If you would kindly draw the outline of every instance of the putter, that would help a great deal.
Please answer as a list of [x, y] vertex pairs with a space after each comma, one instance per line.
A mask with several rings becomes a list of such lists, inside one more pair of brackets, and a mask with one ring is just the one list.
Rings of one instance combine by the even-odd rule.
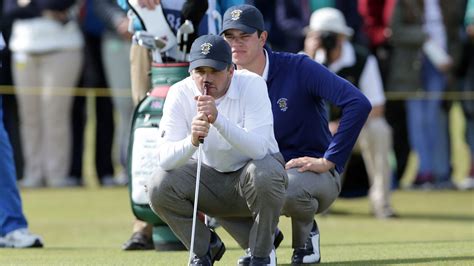
[[194, 33], [194, 27], [191, 21], [190, 20], [186, 20], [179, 28], [177, 32], [178, 46], [178, 51], [182, 41], [183, 43], [183, 51], [182, 49], [183, 56], [182, 60], [183, 62], [187, 61], [186, 58], [187, 46], [188, 38], [189, 34]]
[[[204, 143], [204, 139], [202, 138], [198, 140], [200, 143], [198, 149], [198, 155], [197, 170], [196, 177], [195, 194], [193, 210], [193, 214], [191, 238], [190, 250], [188, 264], [190, 264], [192, 259], [194, 248], [195, 231], [197, 216], [197, 208], [198, 204], [199, 188], [201, 171], [202, 159], [202, 145], [200, 144]], [[205, 84], [204, 87], [204, 91], [203, 95], [207, 95], [207, 84]]]

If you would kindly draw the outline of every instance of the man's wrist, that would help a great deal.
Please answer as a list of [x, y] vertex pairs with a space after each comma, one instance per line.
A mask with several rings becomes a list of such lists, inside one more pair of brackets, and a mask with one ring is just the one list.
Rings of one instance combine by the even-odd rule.
[[194, 147], [198, 147], [199, 145], [199, 140], [196, 141], [192, 136], [191, 138], [191, 143]]
[[329, 170], [335, 167], [335, 164], [331, 161], [327, 160], [329, 159], [323, 158], [321, 159], [323, 159], [323, 163]]

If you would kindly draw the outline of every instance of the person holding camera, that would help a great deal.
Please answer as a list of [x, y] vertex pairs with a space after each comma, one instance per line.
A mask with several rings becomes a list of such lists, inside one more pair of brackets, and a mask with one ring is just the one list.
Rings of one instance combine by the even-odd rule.
[[[348, 41], [354, 31], [347, 26], [343, 15], [339, 10], [332, 8], [323, 8], [313, 12], [305, 42], [304, 52], [316, 61], [325, 65], [333, 72], [357, 86], [369, 100], [372, 106], [372, 111], [358, 138], [358, 142], [366, 168], [370, 184], [369, 197], [371, 202], [373, 214], [378, 218], [391, 218], [397, 216], [391, 207], [390, 196], [390, 191], [392, 171], [390, 166], [389, 159], [392, 148], [392, 130], [384, 116], [384, 108], [385, 100], [382, 79], [375, 56], [371, 55], [367, 48], [352, 43]], [[334, 135], [338, 130], [339, 122], [335, 120], [330, 123], [331, 131]]]

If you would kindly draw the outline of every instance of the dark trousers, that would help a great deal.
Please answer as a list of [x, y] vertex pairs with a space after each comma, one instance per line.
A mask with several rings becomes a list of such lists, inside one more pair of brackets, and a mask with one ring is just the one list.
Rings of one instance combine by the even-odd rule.
[[[114, 172], [112, 160], [112, 148], [114, 132], [113, 110], [113, 106], [110, 96], [102, 97], [96, 97], [95, 105], [96, 117], [95, 165], [100, 184], [103, 177], [108, 176], [113, 176]], [[84, 68], [79, 86], [85, 88], [107, 88], [108, 86], [106, 81], [102, 62], [101, 49], [101, 38], [85, 33]], [[74, 100], [72, 115], [73, 141], [72, 164], [71, 163], [70, 175], [78, 179], [82, 179], [82, 162], [84, 146], [84, 131], [87, 118], [86, 107], [86, 98], [82, 96], [76, 96]]]
[[397, 183], [394, 185], [398, 186], [399, 182], [403, 175], [407, 164], [409, 154], [411, 149], [410, 148], [408, 138], [407, 123], [406, 118], [405, 101], [399, 100], [395, 100], [386, 102], [385, 114], [387, 122], [392, 126], [393, 132], [393, 146], [396, 159], [396, 178], [393, 180]]
[[[16, 178], [21, 179], [23, 175], [23, 157], [20, 136], [19, 121], [16, 97], [12, 94], [3, 95], [3, 110], [4, 112], [3, 121], [13, 149], [13, 154], [16, 171]], [[11, 71], [11, 52], [6, 48], [0, 51], [0, 85], [5, 86], [13, 86], [13, 83]], [[11, 25], [10, 22], [5, 21], [2, 28], [0, 28], [6, 43], [8, 43]]]

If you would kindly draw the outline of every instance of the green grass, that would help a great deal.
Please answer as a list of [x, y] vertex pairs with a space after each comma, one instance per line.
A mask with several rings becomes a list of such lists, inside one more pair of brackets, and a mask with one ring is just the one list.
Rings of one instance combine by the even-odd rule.
[[[394, 220], [375, 220], [369, 213], [369, 204], [366, 198], [347, 200], [338, 198], [329, 215], [317, 218], [321, 233], [322, 263], [332, 265], [394, 265], [399, 264], [414, 265], [474, 265], [474, 192], [438, 191], [429, 192], [417, 191], [396, 191], [393, 195], [393, 205], [402, 218]], [[121, 245], [131, 234], [133, 216], [130, 209], [128, 192], [125, 188], [109, 189], [99, 189], [93, 168], [94, 125], [95, 121], [92, 116], [87, 126], [87, 140], [84, 169], [87, 189], [63, 189], [23, 190], [22, 194], [24, 209], [30, 223], [30, 230], [39, 234], [45, 239], [45, 248], [28, 250], [0, 249], [0, 265], [186, 265], [188, 255], [187, 251], [171, 252], [125, 252], [121, 250]], [[464, 123], [459, 105], [455, 105], [451, 113], [451, 134], [454, 153], [452, 161], [454, 168], [453, 176], [455, 181], [459, 181], [466, 176], [469, 166], [470, 157], [463, 137]], [[289, 264], [292, 251], [290, 221], [282, 216], [279, 226], [286, 236], [277, 252], [279, 265]], [[215, 265], [234, 265], [243, 252], [223, 229], [218, 229], [219, 234], [227, 245], [227, 251], [223, 259]], [[416, 171], [416, 156], [412, 155], [402, 182], [404, 186], [410, 183]], [[88, 113], [93, 114], [93, 101], [88, 101]]]
[[[369, 215], [369, 204], [366, 198], [346, 200], [338, 198], [329, 215], [318, 218], [321, 234], [321, 248], [323, 263], [328, 264], [384, 265], [391, 264], [457, 265], [474, 265], [474, 192], [444, 191], [440, 192], [404, 191], [396, 191], [393, 196], [394, 206], [402, 217], [394, 220], [378, 220]], [[0, 265], [185, 265], [189, 254], [185, 251], [173, 252], [125, 252], [120, 249], [121, 244], [130, 236], [132, 218], [127, 190], [123, 188], [106, 189], [87, 188], [83, 189], [61, 189], [23, 190], [22, 194], [25, 212], [30, 222], [30, 229], [34, 232], [42, 235], [45, 241], [45, 248], [24, 250], [0, 249]], [[280, 227], [286, 236], [278, 251], [279, 265], [289, 264], [292, 251], [291, 244], [290, 221], [282, 216]], [[227, 246], [227, 251], [222, 260], [215, 265], [234, 265], [243, 252], [224, 230], [217, 229]]]

